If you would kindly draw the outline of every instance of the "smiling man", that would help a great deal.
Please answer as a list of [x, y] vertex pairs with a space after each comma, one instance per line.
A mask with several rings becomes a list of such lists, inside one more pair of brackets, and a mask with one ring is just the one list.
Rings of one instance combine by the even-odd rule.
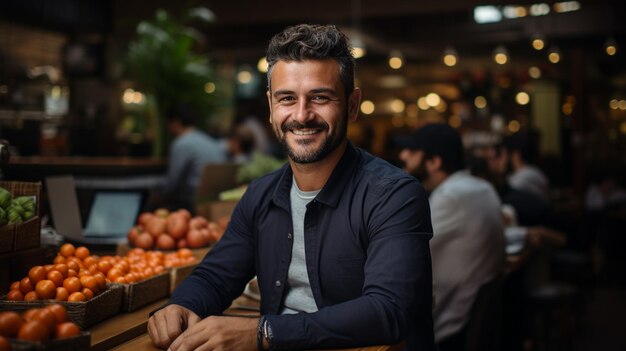
[[[176, 350], [261, 350], [342, 348], [373, 345], [404, 343], [406, 350], [434, 350], [431, 308], [431, 268], [429, 243], [432, 233], [428, 200], [418, 181], [390, 164], [353, 146], [347, 139], [347, 125], [357, 118], [361, 91], [354, 87], [354, 61], [348, 39], [334, 26], [300, 25], [285, 29], [271, 40], [267, 54], [269, 64], [267, 93], [273, 130], [287, 153], [289, 162], [279, 170], [253, 181], [236, 208], [224, 236], [187, 280], [173, 293], [168, 306], [155, 313], [149, 320], [148, 331], [155, 345]], [[243, 290], [246, 283], [257, 274], [261, 298], [261, 318], [256, 319], [219, 316]]]

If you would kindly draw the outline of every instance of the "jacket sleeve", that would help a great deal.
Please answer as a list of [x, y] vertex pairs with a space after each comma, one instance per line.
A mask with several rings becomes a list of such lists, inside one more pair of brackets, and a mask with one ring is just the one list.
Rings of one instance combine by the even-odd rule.
[[[399, 182], [372, 194], [368, 205], [364, 206], [363, 217], [368, 237], [367, 256], [364, 268], [364, 283], [361, 296], [345, 302], [322, 308], [316, 312], [291, 315], [266, 315], [274, 335], [273, 349], [304, 349], [343, 348], [370, 345], [395, 344], [404, 340], [410, 334], [416, 335], [424, 347], [419, 349], [433, 350], [432, 313], [432, 277], [429, 240], [432, 236], [428, 198], [417, 181]], [[320, 272], [320, 274], [334, 274], [331, 272]]]
[[178, 304], [191, 310], [203, 318], [210, 315], [220, 314], [229, 307], [233, 299], [241, 295], [247, 283], [254, 275], [254, 258], [255, 242], [246, 214], [252, 213], [248, 209], [249, 200], [245, 194], [236, 207], [234, 211], [227, 229], [220, 241], [212, 248], [203, 260], [173, 293], [168, 302], [170, 304]]

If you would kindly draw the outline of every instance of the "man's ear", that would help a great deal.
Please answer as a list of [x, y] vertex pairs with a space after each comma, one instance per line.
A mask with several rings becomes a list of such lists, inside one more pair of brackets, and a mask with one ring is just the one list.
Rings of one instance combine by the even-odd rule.
[[269, 123], [272, 124], [272, 107], [271, 94], [269, 89], [267, 90], [266, 91], [266, 96], [268, 100], [269, 112]]
[[429, 173], [433, 173], [441, 169], [442, 165], [442, 160], [440, 156], [436, 155], [435, 155], [428, 159], [427, 158], [425, 165]]
[[358, 117], [358, 115], [362, 93], [360, 88], [356, 87], [354, 89], [348, 98], [348, 120], [352, 122], [356, 121]]

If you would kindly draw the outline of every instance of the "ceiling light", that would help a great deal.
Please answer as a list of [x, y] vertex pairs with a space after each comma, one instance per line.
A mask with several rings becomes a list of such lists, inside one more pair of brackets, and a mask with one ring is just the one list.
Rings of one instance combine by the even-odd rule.
[[456, 65], [458, 61], [458, 53], [453, 47], [449, 46], [444, 50], [442, 58], [444, 64], [449, 67], [452, 67]]
[[545, 45], [545, 41], [542, 35], [540, 34], [535, 34], [532, 39], [531, 43], [533, 48], [538, 51], [544, 49]]
[[268, 70], [268, 63], [266, 57], [262, 57], [258, 60], [257, 67], [258, 71], [262, 73], [266, 73]]
[[498, 64], [503, 65], [507, 63], [508, 59], [508, 52], [507, 50], [504, 46], [501, 45], [497, 46], [493, 53], [493, 57], [495, 62]]
[[361, 102], [360, 108], [361, 112], [366, 115], [368, 115], [372, 114], [375, 110], [375, 106], [373, 102], [369, 100], [365, 100]]
[[389, 66], [393, 69], [398, 69], [402, 67], [403, 65], [403, 57], [402, 53], [398, 50], [392, 50], [390, 54], [388, 62]]
[[546, 3], [541, 3], [537, 4], [534, 4], [530, 6], [529, 11], [531, 16], [541, 16], [546, 15], [550, 13], [550, 6]]
[[526, 105], [530, 102], [530, 98], [527, 92], [520, 92], [516, 94], [516, 102], [520, 105]]
[[355, 59], [361, 58], [365, 56], [367, 52], [365, 46], [363, 42], [360, 38], [359, 36], [355, 36], [351, 41], [352, 46], [353, 50], [353, 55]]
[[549, 61], [554, 64], [558, 63], [562, 59], [560, 50], [556, 46], [552, 46], [549, 51], [548, 56]]
[[502, 20], [502, 14], [496, 6], [488, 5], [486, 6], [478, 6], [474, 8], [474, 19], [476, 23], [484, 24], [485, 23], [493, 23], [498, 22]]
[[439, 95], [435, 93], [429, 93], [426, 97], [426, 101], [427, 105], [431, 107], [435, 107], [439, 105], [441, 101], [441, 99]]
[[540, 68], [539, 68], [535, 66], [531, 66], [528, 70], [528, 73], [530, 77], [534, 79], [538, 79], [542, 77], [541, 76], [542, 72], [541, 72]]
[[614, 56], [617, 52], [617, 44], [613, 38], [611, 37], [609, 37], [606, 41], [604, 45], [606, 54], [610, 56]]

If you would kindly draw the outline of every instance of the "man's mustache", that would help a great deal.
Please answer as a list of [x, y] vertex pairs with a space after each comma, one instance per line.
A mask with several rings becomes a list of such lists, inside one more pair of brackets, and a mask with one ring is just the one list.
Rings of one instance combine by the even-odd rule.
[[319, 123], [316, 121], [308, 121], [305, 123], [301, 123], [297, 121], [291, 121], [284, 124], [283, 124], [281, 128], [282, 132], [286, 132], [290, 130], [299, 129], [318, 129], [327, 130], [328, 128], [328, 124], [326, 123]]

